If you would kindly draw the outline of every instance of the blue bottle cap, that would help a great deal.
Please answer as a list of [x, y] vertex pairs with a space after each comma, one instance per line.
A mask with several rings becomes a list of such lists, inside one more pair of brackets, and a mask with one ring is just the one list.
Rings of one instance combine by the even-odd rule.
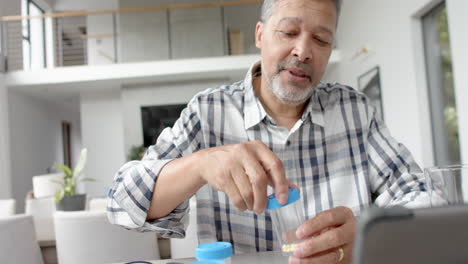
[[288, 205], [293, 203], [300, 199], [300, 195], [297, 189], [295, 188], [289, 188], [289, 191], [288, 200], [284, 205], [279, 203], [276, 198], [274, 193], [268, 196], [268, 200], [267, 209], [276, 209], [281, 208]]
[[196, 248], [196, 258], [200, 260], [218, 260], [228, 258], [232, 256], [232, 247], [231, 243], [227, 242], [210, 242], [212, 243], [208, 243], [200, 245]]
[[188, 263], [189, 264], [226, 264], [226, 262], [218, 260], [199, 260], [201, 261], [197, 261]]

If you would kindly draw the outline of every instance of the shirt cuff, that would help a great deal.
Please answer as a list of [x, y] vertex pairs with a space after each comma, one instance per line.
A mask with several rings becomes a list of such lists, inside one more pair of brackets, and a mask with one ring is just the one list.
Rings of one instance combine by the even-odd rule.
[[185, 224], [188, 207], [188, 201], [185, 201], [179, 205], [168, 215], [162, 218], [152, 221], [146, 221], [147, 216], [155, 184], [161, 169], [169, 162], [173, 159], [168, 160], [153, 160], [133, 161], [125, 164], [117, 174], [114, 180], [114, 187], [109, 191], [108, 204], [108, 218], [111, 223], [122, 226], [127, 229], [143, 232], [154, 231], [158, 232], [160, 236], [165, 237], [179, 238], [185, 236]]

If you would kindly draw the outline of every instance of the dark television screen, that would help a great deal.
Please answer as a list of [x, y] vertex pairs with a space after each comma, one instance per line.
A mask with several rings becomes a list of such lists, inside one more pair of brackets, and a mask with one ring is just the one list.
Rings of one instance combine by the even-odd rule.
[[142, 119], [143, 129], [144, 146], [147, 147], [154, 144], [160, 134], [164, 128], [168, 127], [172, 127], [175, 122], [179, 117], [181, 112], [186, 106], [186, 104], [179, 104], [177, 105], [169, 105], [151, 106], [141, 107], [141, 115]]

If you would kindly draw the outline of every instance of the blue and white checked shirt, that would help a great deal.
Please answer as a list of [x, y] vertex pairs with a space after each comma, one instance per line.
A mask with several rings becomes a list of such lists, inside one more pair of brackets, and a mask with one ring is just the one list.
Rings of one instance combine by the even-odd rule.
[[[322, 211], [339, 206], [348, 206], [356, 214], [373, 203], [379, 206], [404, 205], [413, 207], [428, 205], [428, 198], [423, 174], [407, 149], [391, 137], [384, 123], [376, 117], [376, 112], [366, 96], [349, 87], [337, 84], [322, 84], [316, 89], [300, 119], [291, 130], [276, 125], [274, 120], [268, 115], [254, 92], [252, 84], [253, 76], [258, 76], [260, 64], [255, 63], [242, 81], [201, 92], [192, 99], [173, 127], [165, 129], [159, 137], [156, 144], [150, 147], [142, 160], [127, 162], [116, 174], [112, 188], [109, 193], [108, 214], [110, 222], [139, 231], [155, 231], [166, 237], [184, 237], [188, 211], [188, 200], [182, 203], [166, 217], [150, 222], [145, 221], [155, 183], [162, 167], [168, 162], [201, 149], [261, 139], [283, 162], [287, 177], [300, 188], [306, 218], [311, 218]], [[268, 212], [258, 216], [251, 212], [241, 212], [236, 209], [225, 194], [205, 185], [196, 193], [199, 242], [204, 243], [210, 241], [230, 241], [236, 253], [273, 250], [278, 249], [276, 236], [272, 230], [271, 218]]]

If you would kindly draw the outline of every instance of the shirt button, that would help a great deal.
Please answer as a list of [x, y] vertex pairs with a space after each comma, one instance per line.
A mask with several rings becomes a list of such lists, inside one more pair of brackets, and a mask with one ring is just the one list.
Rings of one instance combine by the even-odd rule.
[[290, 146], [291, 145], [291, 141], [289, 140], [287, 140], [286, 145], [286, 146]]

